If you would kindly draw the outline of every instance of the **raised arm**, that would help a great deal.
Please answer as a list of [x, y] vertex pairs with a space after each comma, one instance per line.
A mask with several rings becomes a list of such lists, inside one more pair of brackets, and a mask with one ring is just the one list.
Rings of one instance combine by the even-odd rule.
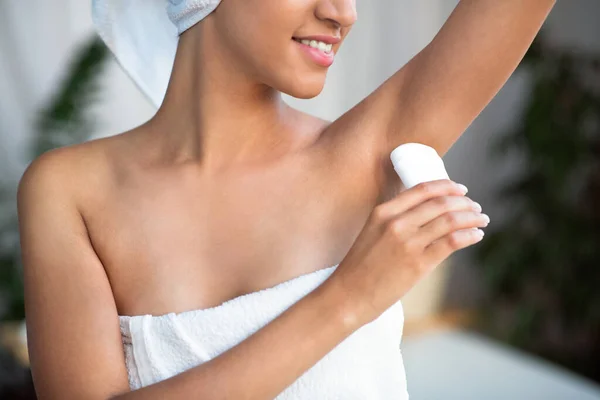
[[207, 362], [166, 380], [131, 392], [129, 388], [120, 334], [118, 313], [105, 271], [90, 242], [75, 196], [77, 184], [71, 173], [75, 169], [65, 162], [65, 148], [43, 153], [28, 167], [19, 183], [18, 206], [22, 256], [24, 267], [26, 314], [31, 369], [38, 398], [43, 399], [125, 399], [272, 399], [360, 326], [346, 296], [329, 280], [301, 299], [264, 327], [236, 346]]
[[389, 198], [400, 189], [399, 180], [390, 161], [390, 153], [399, 145], [411, 142], [423, 143], [432, 147], [443, 156], [506, 82], [522, 59], [556, 1], [552, 0], [461, 0], [432, 41], [416, 55], [366, 97], [330, 125], [321, 138], [332, 154], [341, 154], [339, 168], [353, 178], [348, 185], [354, 185], [354, 192], [381, 199]]
[[379, 100], [378, 105], [389, 109], [386, 149], [387, 153], [400, 144], [408, 142], [420, 142], [435, 148], [441, 156], [447, 151], [497, 93], [517, 67], [553, 6], [557, 0], [461, 0], [441, 29], [430, 43], [384, 84], [387, 88]]

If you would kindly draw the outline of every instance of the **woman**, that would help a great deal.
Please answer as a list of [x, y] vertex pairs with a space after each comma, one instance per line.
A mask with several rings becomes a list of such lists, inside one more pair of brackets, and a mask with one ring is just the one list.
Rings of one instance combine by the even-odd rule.
[[[432, 42], [375, 91], [333, 123], [294, 110], [281, 100], [281, 92], [305, 99], [320, 94], [330, 62], [357, 19], [356, 4], [351, 0], [123, 1], [96, 0], [96, 24], [126, 70], [159, 108], [153, 119], [128, 132], [46, 152], [31, 163], [19, 183], [18, 203], [31, 366], [39, 399], [251, 399], [408, 399], [399, 345], [403, 317], [400, 299], [417, 281], [455, 251], [481, 241], [477, 231], [489, 221], [461, 186], [449, 180], [436, 180], [402, 191], [388, 154], [400, 144], [420, 141], [443, 155], [514, 71], [555, 1], [462, 0]], [[168, 15], [180, 34], [172, 71], [169, 42], [160, 32]], [[163, 58], [142, 65], [144, 53]], [[310, 50], [302, 39], [324, 41]], [[141, 35], [128, 46], [124, 38], [131, 33]], [[152, 18], [156, 25], [142, 26], [145, 15]]]

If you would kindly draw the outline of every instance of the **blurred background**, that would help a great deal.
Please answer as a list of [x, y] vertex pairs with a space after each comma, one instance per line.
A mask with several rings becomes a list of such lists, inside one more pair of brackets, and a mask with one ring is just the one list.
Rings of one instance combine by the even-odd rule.
[[[526, 56], [509, 81], [443, 158], [451, 178], [469, 187], [469, 196], [480, 203], [492, 220], [481, 243], [456, 253], [409, 293], [403, 301], [407, 318], [402, 342], [411, 399], [600, 399], [600, 23], [600, 0], [571, 0], [558, 2]], [[22, 172], [35, 157], [49, 149], [127, 131], [149, 119], [156, 111], [121, 70], [93, 31], [88, 0], [18, 1], [0, 0], [0, 399], [34, 399], [26, 347], [15, 191]], [[329, 72], [324, 92], [313, 100], [284, 97], [292, 106], [332, 121], [360, 101], [430, 42], [459, 1], [455, 0], [382, 0], [357, 2], [359, 18]]]

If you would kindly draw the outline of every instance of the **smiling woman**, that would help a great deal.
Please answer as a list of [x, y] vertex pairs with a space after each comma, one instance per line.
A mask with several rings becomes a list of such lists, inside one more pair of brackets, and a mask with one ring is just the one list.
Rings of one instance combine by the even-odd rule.
[[[554, 2], [463, 1], [431, 45], [359, 104], [334, 122], [324, 121], [290, 107], [282, 99], [282, 94], [311, 99], [322, 91], [329, 66], [357, 18], [355, 0], [128, 0], [93, 0], [93, 18], [99, 33], [125, 70], [158, 109], [152, 119], [130, 131], [47, 152], [32, 162], [19, 182], [18, 201], [30, 362], [39, 398], [82, 399], [165, 399], [186, 398], [279, 399], [354, 398], [379, 400], [408, 398], [400, 343], [404, 320], [401, 298], [424, 276], [455, 251], [479, 242], [488, 220], [478, 205], [466, 197], [465, 188], [445, 178], [418, 185], [383, 203], [382, 199], [400, 180], [389, 180], [391, 146], [408, 140], [430, 144], [441, 154], [462, 126], [510, 73]], [[432, 61], [455, 72], [459, 67], [481, 75], [488, 85], [469, 85], [466, 91], [456, 91], [455, 75], [439, 74]], [[436, 138], [420, 119], [441, 111]], [[506, 61], [489, 66], [492, 46], [506, 53]], [[467, 35], [467, 54], [457, 61], [450, 55]], [[439, 129], [443, 118], [455, 118], [447, 133]], [[482, 24], [493, 27], [482, 36]], [[475, 57], [483, 48], [487, 57]], [[454, 116], [446, 110], [463, 111]]]

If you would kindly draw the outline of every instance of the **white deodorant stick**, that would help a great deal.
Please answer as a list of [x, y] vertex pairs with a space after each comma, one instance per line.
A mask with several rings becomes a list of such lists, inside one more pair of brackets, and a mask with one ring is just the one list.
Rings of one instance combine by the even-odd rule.
[[442, 159], [434, 148], [420, 143], [406, 143], [397, 147], [391, 152], [390, 157], [396, 172], [402, 181], [403, 185], [408, 189], [422, 182], [443, 179], [449, 179]]

